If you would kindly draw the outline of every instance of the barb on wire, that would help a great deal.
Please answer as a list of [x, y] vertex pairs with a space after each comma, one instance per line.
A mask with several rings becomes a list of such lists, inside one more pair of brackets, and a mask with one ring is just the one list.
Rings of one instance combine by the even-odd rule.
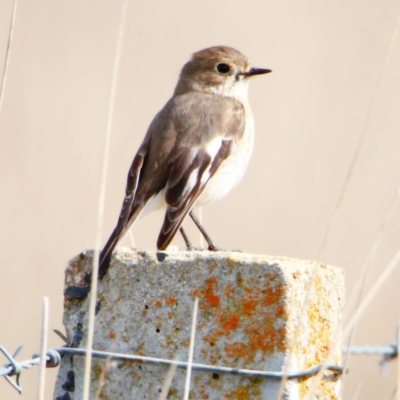
[[397, 341], [394, 341], [383, 346], [353, 346], [348, 349], [346, 345], [342, 348], [343, 353], [348, 353], [358, 355], [381, 355], [380, 366], [381, 364], [381, 375], [386, 376], [388, 362], [398, 357], [398, 345]]
[[[0, 376], [4, 376], [7, 381], [20, 393], [22, 393], [22, 389], [19, 383], [21, 373], [23, 368], [28, 369], [35, 365], [40, 365], [40, 357], [34, 355], [32, 359], [21, 362], [17, 362], [15, 359], [21, 350], [22, 346], [18, 347], [15, 353], [11, 356], [3, 346], [0, 346], [0, 351], [7, 357], [9, 361], [4, 367], [0, 369]], [[51, 349], [46, 352], [46, 368], [55, 367], [59, 365], [61, 360], [61, 355], [56, 351]], [[16, 381], [14, 382], [10, 377], [16, 375]]]
[[[192, 363], [191, 368], [195, 370], [217, 373], [224, 373], [240, 375], [250, 377], [256, 377], [274, 379], [281, 379], [285, 376], [286, 379], [307, 378], [316, 374], [324, 367], [328, 370], [336, 374], [343, 374], [343, 368], [336, 365], [327, 365], [319, 364], [304, 370], [290, 373], [252, 370], [246, 369], [241, 369]], [[9, 383], [20, 393], [22, 393], [22, 389], [18, 382], [23, 368], [29, 369], [34, 365], [40, 365], [40, 359], [38, 354], [34, 354], [33, 359], [21, 362], [17, 362], [15, 358], [23, 347], [19, 347], [13, 356], [8, 353], [4, 347], [0, 346], [0, 351], [8, 358], [9, 362], [4, 367], [0, 369], [0, 376], [4, 376]], [[189, 365], [187, 362], [157, 358], [109, 352], [97, 351], [92, 350], [92, 357], [106, 359], [113, 359], [139, 361], [158, 364], [173, 365], [179, 368], [187, 369]], [[74, 348], [62, 347], [47, 350], [46, 355], [46, 368], [56, 367], [60, 364], [62, 356], [67, 355], [86, 356], [86, 349], [80, 349]], [[16, 383], [9, 378], [16, 374]]]
[[384, 359], [389, 360], [396, 358], [398, 354], [397, 342], [392, 342], [388, 344], [383, 346], [353, 346], [348, 349], [347, 347], [343, 347], [342, 352], [348, 352], [352, 354], [361, 355], [361, 354], [368, 355], [382, 355]]

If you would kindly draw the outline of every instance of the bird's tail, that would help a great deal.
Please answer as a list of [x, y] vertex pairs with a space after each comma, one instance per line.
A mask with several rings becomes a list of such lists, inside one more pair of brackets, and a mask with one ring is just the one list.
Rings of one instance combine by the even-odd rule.
[[106, 273], [109, 267], [112, 255], [113, 252], [118, 243], [120, 238], [121, 238], [121, 235], [118, 235], [117, 228], [115, 228], [100, 254], [99, 259], [98, 279], [101, 280], [103, 277]]
[[125, 224], [121, 224], [121, 219], [113, 231], [103, 249], [100, 253], [99, 259], [98, 280], [102, 279], [106, 273], [109, 267], [114, 249], [123, 238], [129, 229], [135, 221], [139, 216], [145, 204], [141, 203], [134, 206], [132, 211], [129, 216]]

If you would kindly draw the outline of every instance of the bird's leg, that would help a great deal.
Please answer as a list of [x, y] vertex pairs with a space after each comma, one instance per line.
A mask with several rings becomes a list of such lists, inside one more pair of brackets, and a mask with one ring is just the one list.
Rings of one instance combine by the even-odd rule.
[[183, 238], [186, 245], [187, 249], [191, 249], [193, 247], [191, 243], [189, 238], [183, 228], [184, 227], [180, 227], [180, 229], [179, 230]]
[[185, 242], [188, 251], [189, 250], [203, 250], [200, 248], [196, 248], [198, 247], [193, 246], [188, 236], [184, 230], [181, 226], [179, 230]]
[[208, 250], [213, 251], [219, 251], [223, 249], [221, 249], [215, 245], [210, 237], [207, 233], [202, 225], [198, 219], [191, 210], [189, 214], [192, 219], [196, 225], [207, 242], [208, 244]]

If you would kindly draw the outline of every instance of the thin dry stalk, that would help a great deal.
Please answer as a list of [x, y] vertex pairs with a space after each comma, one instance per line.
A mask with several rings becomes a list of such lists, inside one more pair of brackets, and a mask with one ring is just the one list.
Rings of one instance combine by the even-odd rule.
[[[380, 243], [384, 232], [393, 218], [398, 200], [400, 197], [400, 185], [395, 197], [390, 206], [383, 220], [374, 242], [371, 248], [366, 261], [363, 267], [364, 272], [361, 276], [361, 284], [359, 290], [360, 293], [358, 297], [357, 308], [358, 309], [361, 300], [361, 296], [369, 267]], [[330, 348], [324, 362], [327, 365], [333, 349], [341, 338], [340, 331], [340, 327], [338, 327], [332, 339]], [[310, 398], [317, 389], [324, 372], [327, 369], [323, 367], [314, 379], [309, 392]], [[350, 305], [354, 301], [355, 295], [358, 291], [356, 287], [351, 296]], [[351, 331], [349, 337], [354, 330], [354, 324], [349, 323], [348, 329]], [[344, 370], [346, 364], [347, 358], [344, 364]], [[344, 378], [343, 376], [341, 388], [342, 387]], [[292, 348], [289, 354], [292, 354]], [[349, 341], [348, 347], [350, 347], [350, 343]], [[280, 389], [283, 390], [283, 385]]]
[[39, 376], [38, 394], [37, 397], [38, 400], [44, 400], [45, 384], [46, 360], [46, 354], [48, 334], [47, 333], [48, 329], [49, 309], [49, 301], [48, 297], [43, 297], [43, 306], [42, 321], [41, 334], [40, 353]]
[[135, 248], [135, 243], [134, 238], [132, 232], [132, 231], [130, 228], [128, 231], [131, 243], [132, 248]]
[[194, 344], [195, 338], [196, 324], [198, 308], [198, 297], [196, 297], [194, 303], [193, 316], [192, 320], [191, 333], [189, 349], [188, 363], [187, 370], [185, 386], [184, 395], [184, 400], [188, 400], [189, 398], [190, 385], [192, 366], [193, 358]]
[[[368, 254], [355, 285], [347, 304], [346, 308], [350, 313], [354, 302], [356, 301], [356, 310], [359, 306], [363, 293], [367, 277], [374, 258], [381, 243], [384, 234], [387, 228], [393, 219], [397, 205], [400, 199], [400, 186], [399, 186], [392, 202], [383, 220]], [[351, 329], [347, 345], [347, 351], [344, 356], [343, 368], [346, 369], [350, 349], [355, 328], [354, 325]], [[342, 379], [342, 385], [345, 379], [344, 375]], [[348, 317], [345, 312], [344, 319]]]
[[[355, 312], [350, 320], [347, 324], [344, 330], [343, 335], [344, 336], [348, 335], [354, 325], [359, 319], [375, 296], [400, 262], [400, 248], [382, 273], [379, 278], [368, 293], [366, 297]], [[313, 378], [312, 384], [305, 398], [312, 398], [322, 378], [325, 368], [322, 368], [320, 372]], [[331, 354], [328, 352], [327, 359]]]
[[[361, 299], [368, 272], [369, 272], [370, 266], [380, 244], [385, 230], [392, 220], [400, 197], [400, 185], [395, 196], [384, 218], [373, 243], [371, 247], [359, 278], [351, 295], [347, 308], [349, 311], [357, 296], [356, 310], [360, 308]], [[345, 359], [343, 365], [343, 369], [346, 369], [349, 351], [351, 344], [352, 337], [354, 333], [355, 321], [353, 323], [349, 322], [347, 326], [349, 333], [349, 339], [347, 345], [348, 350], [345, 355]], [[334, 348], [337, 343], [340, 339], [340, 329], [338, 328], [331, 343], [331, 348]], [[318, 382], [322, 379], [322, 375], [326, 368], [322, 368], [319, 374], [315, 377], [313, 382]], [[329, 363], [329, 358], [332, 351], [329, 351], [324, 361], [325, 365]], [[343, 375], [341, 385], [341, 390], [343, 389], [345, 377]], [[313, 386], [316, 391], [316, 383]]]
[[[396, 387], [399, 388], [400, 386], [400, 358], [398, 355], [397, 358], [397, 383]], [[398, 327], [397, 332], [397, 339], [396, 337], [397, 343], [397, 350], [400, 342], [400, 330]], [[400, 400], [400, 392], [398, 389], [396, 392], [396, 400]], [[399, 327], [400, 327], [400, 323], [399, 323]], [[399, 314], [399, 318], [400, 316]]]
[[[171, 364], [167, 375], [163, 385], [162, 390], [159, 397], [159, 400], [166, 400], [168, 395], [171, 384], [175, 373], [177, 368], [177, 365], [175, 364]], [[176, 360], [177, 360], [177, 358], [173, 359]]]
[[13, 11], [10, 25], [9, 34], [6, 52], [5, 61], [3, 72], [2, 82], [0, 92], [0, 113], [2, 107], [4, 90], [6, 82], [7, 75], [8, 69], [9, 58], [11, 43], [13, 31], [15, 20], [17, 4], [17, 0], [14, 0]]
[[107, 125], [104, 148], [99, 199], [96, 229], [96, 237], [94, 251], [92, 274], [92, 283], [90, 295], [87, 346], [87, 354], [85, 362], [84, 384], [83, 395], [83, 400], [89, 400], [90, 379], [92, 355], [95, 309], [96, 304], [97, 288], [98, 273], [99, 253], [101, 237], [101, 233], [104, 211], [105, 195], [109, 152], [114, 111], [115, 99], [120, 60], [124, 29], [127, 11], [128, 3], [126, 0], [122, 6], [117, 43], [116, 52], [114, 62], [111, 90], [108, 109]]
[[[384, 218], [369, 252], [359, 277], [355, 285], [347, 305], [347, 309], [350, 310], [357, 296], [356, 310], [359, 308], [366, 279], [370, 266], [380, 244], [385, 230], [392, 220], [400, 197], [400, 186], [399, 186], [395, 196]], [[343, 365], [343, 369], [346, 370], [349, 351], [351, 344], [352, 335], [354, 334], [354, 325], [350, 324], [349, 328], [350, 332], [347, 347], [348, 349], [345, 355], [345, 359]], [[340, 328], [339, 326], [333, 337], [334, 338], [331, 343], [331, 348], [334, 348], [340, 339]], [[324, 361], [325, 365], [329, 363], [330, 352], [329, 351]], [[342, 391], [344, 385], [345, 375], [343, 375], [341, 382], [340, 390]], [[323, 368], [320, 373], [324, 372], [325, 368]]]
[[[203, 223], [203, 211], [202, 207], [199, 207], [198, 210], [199, 220], [202, 225]], [[203, 248], [204, 244], [204, 240], [203, 236], [200, 231], [200, 248]]]
[[353, 395], [352, 400], [357, 400], [362, 386], [362, 382], [363, 381], [359, 382]]
[[[321, 255], [326, 247], [328, 236], [335, 222], [352, 177], [366, 136], [369, 131], [370, 125], [376, 109], [380, 95], [392, 57], [394, 48], [396, 43], [400, 27], [400, 12], [399, 12], [386, 55], [378, 80], [370, 107], [365, 121], [364, 126], [349, 168], [336, 205], [327, 228], [325, 232], [321, 246], [318, 253], [317, 260], [321, 259]], [[314, 379], [306, 398], [311, 398], [315, 392], [323, 375], [325, 369], [323, 367]], [[346, 332], [352, 332], [355, 323], [363, 312], [358, 313], [359, 309], [357, 308], [356, 312], [351, 321], [354, 321], [347, 325]], [[367, 263], [362, 281], [359, 298], [361, 297], [361, 295], [369, 268]], [[367, 304], [364, 300], [363, 304]], [[365, 309], [365, 305], [361, 308]], [[366, 301], [369, 297], [367, 295]], [[392, 265], [392, 261], [389, 265]], [[376, 292], [374, 292], [373, 297]]]
[[382, 68], [378, 80], [373, 97], [361, 134], [343, 185], [333, 213], [324, 235], [323, 240], [318, 255], [317, 260], [320, 260], [321, 255], [326, 247], [327, 239], [332, 227], [333, 227], [340, 209], [351, 179], [353, 175], [363, 144], [369, 130], [372, 118], [373, 118], [380, 95], [389, 67], [392, 57], [400, 26], [400, 13], [399, 13], [393, 33], [390, 42]]
[[104, 385], [105, 381], [106, 374], [111, 365], [112, 360], [110, 356], [109, 358], [106, 359], [106, 361], [105, 365], [102, 369], [101, 373], [99, 377], [99, 385], [96, 391], [95, 396], [95, 400], [100, 399], [101, 391]]

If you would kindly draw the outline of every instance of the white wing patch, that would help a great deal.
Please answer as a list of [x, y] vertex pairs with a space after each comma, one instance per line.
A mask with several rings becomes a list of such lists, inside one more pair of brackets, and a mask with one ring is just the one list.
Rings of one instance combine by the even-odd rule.
[[189, 178], [188, 179], [184, 192], [182, 193], [182, 197], [185, 197], [187, 193], [191, 192], [191, 191], [194, 187], [196, 184], [198, 180], [198, 176], [199, 168], [195, 168], [191, 173]]
[[210, 177], [210, 170], [211, 166], [222, 145], [222, 138], [223, 137], [219, 136], [218, 137], [214, 139], [207, 144], [205, 149], [206, 153], [210, 156], [211, 160], [210, 164], [208, 167], [204, 172], [201, 179], [201, 184], [202, 186], [206, 184]]
[[207, 144], [205, 149], [206, 153], [210, 156], [213, 161], [214, 159], [221, 147], [222, 143], [222, 136], [218, 136], [218, 137], [214, 139], [208, 143]]

